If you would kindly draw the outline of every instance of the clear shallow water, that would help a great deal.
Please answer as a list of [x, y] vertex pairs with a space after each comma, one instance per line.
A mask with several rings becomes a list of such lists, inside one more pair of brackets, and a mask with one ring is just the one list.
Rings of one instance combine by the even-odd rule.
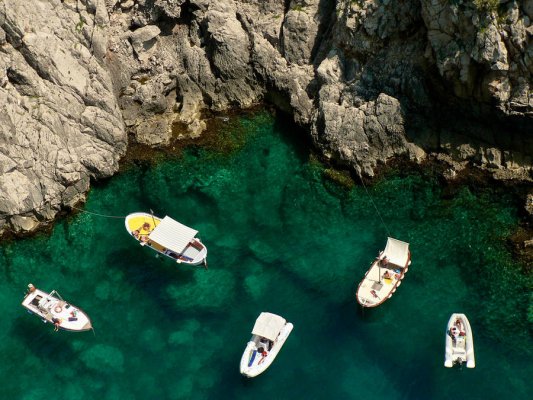
[[[178, 265], [154, 257], [154, 253], [137, 245], [125, 231], [123, 219], [108, 219], [82, 213], [58, 223], [51, 234], [0, 245], [2, 321], [0, 346], [2, 399], [179, 399], [183, 398], [266, 399], [475, 399], [528, 398], [532, 351], [527, 312], [530, 286], [504, 246], [504, 239], [518, 221], [512, 199], [501, 194], [464, 189], [445, 197], [434, 178], [417, 174], [393, 174], [370, 189], [393, 236], [411, 243], [413, 265], [395, 296], [378, 309], [361, 311], [354, 297], [355, 289], [375, 255], [385, 244], [387, 235], [363, 187], [347, 190], [325, 179], [322, 167], [310, 161], [307, 153], [291, 141], [280, 123], [266, 113], [243, 119], [232, 143], [238, 149], [228, 154], [205, 150], [189, 150], [180, 158], [132, 168], [92, 190], [85, 209], [116, 216], [151, 208], [161, 216], [167, 214], [199, 230], [209, 250], [209, 271]], [[296, 326], [272, 367], [261, 376], [250, 381], [239, 376], [238, 364], [256, 317], [262, 311], [278, 312]], [[57, 332], [19, 306], [29, 281], [45, 290], [56, 289], [69, 301], [85, 310], [92, 319], [96, 334]], [[473, 370], [443, 368], [445, 326], [451, 312], [466, 312], [473, 327], [477, 367]]]

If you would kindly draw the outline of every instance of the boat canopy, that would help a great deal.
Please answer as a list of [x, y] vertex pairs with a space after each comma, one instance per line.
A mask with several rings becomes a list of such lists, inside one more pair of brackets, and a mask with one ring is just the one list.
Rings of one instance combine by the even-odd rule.
[[408, 243], [389, 237], [384, 251], [383, 252], [382, 257], [386, 256], [390, 263], [401, 267], [405, 267], [408, 261], [409, 257], [409, 243]]
[[277, 315], [270, 313], [266, 312], [262, 312], [257, 319], [251, 334], [260, 336], [272, 341], [275, 340], [286, 323], [285, 319]]
[[196, 235], [198, 231], [184, 225], [167, 216], [165, 216], [149, 235], [148, 238], [153, 241], [168, 249], [178, 253], [182, 253], [189, 243]]

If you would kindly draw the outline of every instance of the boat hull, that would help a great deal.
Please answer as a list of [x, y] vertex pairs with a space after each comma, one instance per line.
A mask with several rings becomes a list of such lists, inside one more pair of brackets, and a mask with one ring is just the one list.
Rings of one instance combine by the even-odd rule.
[[[207, 253], [207, 249], [203, 243], [198, 238], [194, 238], [194, 242], [182, 254], [178, 254], [167, 249], [155, 242], [147, 240], [150, 231], [161, 222], [162, 218], [143, 212], [137, 212], [128, 215], [125, 220], [125, 226], [130, 236], [136, 240], [140, 245], [151, 249], [159, 254], [169, 258], [177, 263], [195, 266], [201, 265], [206, 263]], [[150, 230], [145, 230], [141, 228], [147, 222], [150, 226]], [[139, 230], [139, 234], [137, 237], [132, 233]]]
[[[469, 322], [465, 314], [453, 313], [448, 322], [445, 335], [445, 367], [450, 368], [457, 364], [466, 363], [467, 368], [475, 368], [475, 359], [473, 339], [473, 333]], [[461, 321], [460, 324], [456, 325], [457, 320]], [[451, 329], [455, 327], [455, 331]]]
[[260, 338], [256, 335], [253, 335], [246, 347], [241, 358], [240, 367], [240, 373], [249, 378], [256, 377], [268, 369], [275, 359], [293, 329], [293, 324], [289, 322], [282, 329], [273, 344], [267, 356], [262, 359], [262, 357], [257, 351]]
[[78, 307], [71, 304], [49, 293], [43, 291], [38, 288], [33, 291], [28, 293], [23, 299], [22, 306], [28, 310], [32, 314], [39, 316], [44, 322], [54, 324], [55, 321], [59, 321], [58, 329], [69, 331], [86, 331], [92, 329], [92, 324], [87, 314]]

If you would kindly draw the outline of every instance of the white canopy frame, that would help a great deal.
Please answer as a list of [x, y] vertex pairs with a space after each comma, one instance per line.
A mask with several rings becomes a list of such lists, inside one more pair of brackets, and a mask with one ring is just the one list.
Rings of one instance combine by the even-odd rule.
[[153, 241], [166, 248], [177, 253], [181, 254], [196, 235], [198, 231], [184, 225], [167, 216], [165, 216], [153, 231], [149, 234], [148, 238]]
[[286, 323], [285, 319], [278, 315], [266, 312], [262, 312], [257, 319], [251, 334], [260, 336], [272, 341], [275, 340]]
[[409, 259], [409, 243], [405, 242], [389, 237], [385, 248], [380, 258], [386, 257], [390, 263], [403, 268], [406, 266]]

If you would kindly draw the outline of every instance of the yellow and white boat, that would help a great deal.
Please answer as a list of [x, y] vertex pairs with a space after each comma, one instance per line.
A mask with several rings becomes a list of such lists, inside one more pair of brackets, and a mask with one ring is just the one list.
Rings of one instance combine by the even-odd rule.
[[128, 215], [125, 220], [126, 229], [130, 235], [136, 239], [142, 246], [146, 246], [151, 248], [155, 251], [168, 257], [179, 263], [194, 265], [206, 264], [207, 253], [207, 249], [203, 243], [196, 237], [198, 231], [184, 225], [167, 216], [162, 218], [143, 212], [136, 212]]

